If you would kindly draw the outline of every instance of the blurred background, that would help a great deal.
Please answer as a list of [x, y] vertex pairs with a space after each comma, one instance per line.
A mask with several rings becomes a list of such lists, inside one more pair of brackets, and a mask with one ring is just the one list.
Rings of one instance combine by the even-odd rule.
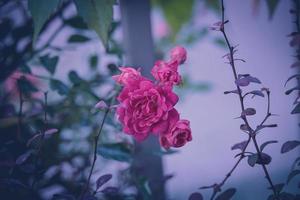
[[[248, 138], [240, 129], [241, 120], [236, 118], [240, 113], [239, 101], [235, 95], [224, 95], [224, 91], [233, 90], [235, 86], [231, 69], [223, 57], [227, 52], [227, 48], [220, 32], [208, 29], [221, 19], [219, 0], [174, 0], [132, 1], [122, 0], [113, 5], [113, 21], [108, 36], [108, 45], [106, 49], [94, 30], [89, 29], [83, 19], [79, 17], [74, 1], [61, 1], [60, 5], [50, 16], [32, 48], [33, 23], [26, 0], [2, 0], [0, 6], [1, 71], [0, 76], [0, 139], [0, 192], [4, 199], [76, 199], [86, 182], [90, 168], [93, 150], [93, 138], [97, 134], [104, 112], [96, 110], [93, 106], [102, 99], [106, 101], [117, 91], [111, 76], [118, 73], [118, 67], [132, 65], [136, 67], [142, 66], [143, 73], [149, 74], [155, 60], [168, 58], [169, 49], [177, 45], [184, 46], [189, 54], [186, 63], [179, 68], [185, 82], [175, 90], [181, 98], [176, 107], [182, 117], [191, 121], [193, 141], [182, 148], [167, 151], [159, 149], [156, 142], [135, 143], [132, 138], [121, 132], [121, 126], [116, 119], [114, 113], [109, 114], [100, 137], [96, 164], [90, 186], [91, 192], [97, 188], [96, 182], [102, 174], [112, 174], [112, 179], [105, 184], [107, 191], [99, 190], [93, 195], [93, 199], [169, 199], [177, 200], [188, 199], [191, 193], [198, 191], [208, 200], [213, 190], [197, 190], [202, 186], [207, 186], [221, 181], [235, 163], [234, 157], [239, 151], [230, 149], [233, 145]], [[291, 38], [286, 36], [295, 30], [294, 17], [289, 11], [295, 7], [294, 1], [258, 0], [239, 1], [225, 0], [225, 15], [229, 22], [226, 26], [231, 43], [238, 46], [237, 56], [247, 62], [237, 62], [237, 70], [242, 74], [248, 73], [260, 79], [262, 85], [255, 84], [248, 86], [252, 89], [269, 88], [271, 92], [271, 112], [277, 115], [270, 118], [270, 123], [278, 124], [277, 128], [265, 129], [256, 137], [260, 144], [269, 140], [275, 140], [279, 142], [266, 147], [265, 152], [272, 156], [272, 161], [267, 167], [275, 183], [285, 183], [294, 161], [299, 155], [299, 148], [285, 154], [280, 154], [282, 143], [289, 140], [299, 140], [299, 115], [292, 115], [293, 103], [297, 97], [296, 92], [286, 95], [285, 91], [298, 84], [295, 78], [285, 86], [286, 79], [297, 73], [297, 69], [289, 67], [296, 61], [294, 57], [296, 50], [290, 43]], [[245, 158], [224, 187], [224, 189], [234, 187], [238, 190], [232, 199], [267, 199], [271, 192], [260, 165], [250, 167]], [[258, 113], [250, 118], [250, 124], [258, 124], [264, 117], [266, 110], [266, 98], [255, 97], [246, 101], [247, 107], [255, 107]], [[284, 187], [284, 192], [295, 193], [299, 191], [299, 177], [295, 177], [289, 184]], [[166, 194], [159, 194], [155, 192], [156, 179], [150, 176], [156, 169], [160, 180]], [[146, 176], [139, 167], [149, 165], [151, 159], [159, 164], [145, 170]], [[50, 132], [49, 137], [41, 137], [43, 132]], [[138, 165], [135, 158], [144, 158]], [[251, 143], [249, 151], [255, 151]]]

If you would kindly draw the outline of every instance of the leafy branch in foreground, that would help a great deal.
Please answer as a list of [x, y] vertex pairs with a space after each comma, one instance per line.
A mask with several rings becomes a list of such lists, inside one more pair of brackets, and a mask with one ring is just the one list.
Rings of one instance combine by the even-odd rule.
[[[254, 77], [249, 74], [238, 74], [236, 67], [236, 61], [246, 62], [245, 60], [235, 57], [235, 53], [237, 52], [237, 46], [231, 45], [226, 31], [225, 30], [225, 25], [230, 21], [224, 19], [225, 12], [224, 3], [223, 0], [221, 1], [222, 11], [222, 21], [215, 23], [211, 30], [221, 31], [229, 51], [230, 52], [222, 57], [229, 59], [226, 63], [230, 65], [233, 73], [236, 89], [234, 90], [224, 92], [224, 94], [234, 94], [238, 95], [241, 109], [241, 113], [239, 117], [243, 122], [240, 127], [241, 130], [248, 135], [248, 139], [232, 146], [232, 150], [241, 149], [240, 153], [235, 156], [239, 158], [221, 182], [199, 188], [200, 189], [212, 189], [213, 191], [210, 199], [231, 199], [236, 192], [236, 188], [229, 188], [219, 195], [217, 196], [218, 193], [222, 191], [222, 188], [232, 174], [244, 158], [248, 157], [248, 163], [252, 168], [257, 164], [262, 166], [263, 171], [272, 191], [273, 194], [268, 198], [278, 200], [282, 194], [280, 193], [282, 188], [277, 186], [282, 184], [275, 185], [272, 180], [266, 165], [270, 164], [272, 159], [271, 156], [263, 152], [264, 148], [268, 145], [273, 143], [277, 143], [277, 141], [268, 141], [259, 146], [256, 136], [262, 129], [267, 128], [277, 127], [277, 124], [266, 124], [267, 121], [272, 115], [270, 111], [270, 90], [266, 88], [261, 88], [258, 90], [249, 91], [244, 93], [241, 88], [249, 85], [253, 83], [260, 84], [262, 83], [258, 78]], [[261, 122], [254, 128], [252, 128], [249, 122], [249, 117], [250, 117], [256, 114], [256, 109], [246, 107], [245, 100], [249, 95], [263, 97], [267, 96], [267, 111], [265, 116]], [[256, 152], [248, 152], [246, 151], [251, 141], [253, 142]]]

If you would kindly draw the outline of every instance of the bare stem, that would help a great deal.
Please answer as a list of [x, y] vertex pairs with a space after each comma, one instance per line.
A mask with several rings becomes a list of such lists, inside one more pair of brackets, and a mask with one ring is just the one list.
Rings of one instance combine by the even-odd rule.
[[85, 195], [88, 190], [90, 184], [90, 180], [94, 169], [97, 158], [97, 151], [98, 145], [98, 141], [104, 125], [104, 123], [110, 110], [108, 107], [105, 111], [100, 127], [98, 134], [95, 136], [94, 141], [94, 145], [93, 160], [90, 171], [88, 177], [88, 179], [84, 188], [81, 194], [79, 199], [83, 199]]

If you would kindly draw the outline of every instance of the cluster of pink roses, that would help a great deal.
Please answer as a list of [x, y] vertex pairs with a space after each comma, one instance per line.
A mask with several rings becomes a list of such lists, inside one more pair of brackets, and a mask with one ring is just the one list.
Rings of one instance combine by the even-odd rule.
[[192, 140], [190, 125], [189, 121], [180, 119], [178, 111], [174, 107], [178, 101], [178, 97], [172, 90], [174, 85], [180, 84], [182, 79], [178, 72], [178, 66], [186, 61], [186, 50], [182, 47], [178, 46], [171, 50], [170, 62], [157, 61], [154, 66], [151, 72], [156, 81], [154, 82], [141, 75], [140, 71], [130, 67], [120, 67], [121, 74], [112, 77], [118, 83], [124, 87], [117, 98], [120, 103], [117, 107], [117, 111], [118, 118], [123, 125], [123, 131], [127, 134], [134, 136], [139, 141], [145, 140], [150, 133], [158, 135], [161, 146], [167, 149], [171, 147], [180, 147]]

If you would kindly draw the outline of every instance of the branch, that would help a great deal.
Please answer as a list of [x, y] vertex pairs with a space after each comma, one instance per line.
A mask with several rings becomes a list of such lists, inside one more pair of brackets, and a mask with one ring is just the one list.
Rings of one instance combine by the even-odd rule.
[[97, 158], [97, 155], [98, 141], [104, 125], [104, 123], [110, 110], [109, 107], [107, 108], [106, 109], [102, 120], [98, 134], [95, 136], [94, 141], [94, 147], [93, 160], [91, 168], [89, 173], [87, 182], [79, 198], [79, 199], [83, 199], [85, 195], [89, 188], [90, 182], [91, 177], [94, 169]]
[[[235, 81], [238, 79], [237, 73], [235, 65], [234, 52], [234, 48], [230, 43], [227, 36], [225, 29], [225, 24], [229, 21], [225, 21], [225, 16], [224, 18], [225, 11], [224, 4], [224, 0], [221, 0], [222, 12], [222, 22], [220, 28], [220, 30], [222, 33], [226, 42], [226, 44], [229, 50], [230, 56], [230, 63], [233, 73]], [[249, 138], [251, 138], [254, 143], [259, 159], [263, 160], [262, 159], [261, 152], [258, 146], [258, 144], [255, 136], [258, 129], [257, 128], [254, 132], [253, 130], [250, 126], [246, 115], [240, 116], [247, 126], [249, 134]], [[278, 199], [276, 190], [270, 176], [268, 171], [265, 165], [262, 162], [262, 167], [266, 177], [270, 185], [276, 199]], [[245, 112], [244, 99], [242, 95], [242, 92], [238, 84], [236, 84], [240, 102], [242, 112]], [[263, 121], [262, 120], [261, 125], [263, 125], [270, 115], [270, 96], [268, 91], [267, 90], [268, 100], [268, 105], [267, 114]], [[233, 168], [233, 171], [239, 163], [239, 160]], [[227, 176], [226, 177], [224, 183], [228, 179]], [[215, 195], [214, 193], [211, 199], [213, 199]], [[246, 144], [248, 145], [250, 141]], [[228, 178], [231, 174], [230, 172]]]

